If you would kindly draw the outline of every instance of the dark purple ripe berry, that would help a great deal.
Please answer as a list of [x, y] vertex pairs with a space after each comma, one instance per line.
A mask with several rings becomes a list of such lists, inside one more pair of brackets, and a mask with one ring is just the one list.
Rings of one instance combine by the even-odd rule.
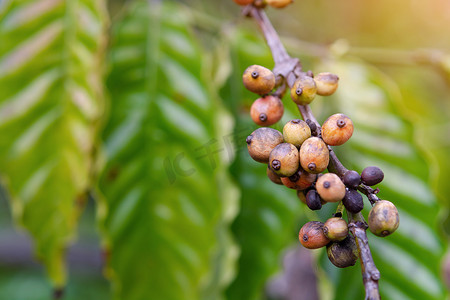
[[343, 181], [346, 186], [353, 189], [356, 189], [359, 185], [361, 181], [361, 177], [358, 172], [357, 172], [353, 170], [350, 170], [346, 172], [343, 178]]
[[363, 209], [364, 205], [363, 199], [361, 194], [356, 190], [352, 189], [347, 189], [345, 196], [343, 200], [343, 203], [345, 207], [350, 213], [354, 213], [354, 214], [359, 212]]
[[369, 166], [371, 167], [367, 167], [362, 171], [361, 175], [361, 179], [363, 183], [369, 186], [372, 186], [377, 184], [381, 182], [384, 178], [384, 174], [380, 168], [373, 166]]
[[308, 191], [306, 195], [306, 203], [308, 207], [312, 210], [320, 210], [322, 206], [320, 197], [316, 190], [312, 189]]

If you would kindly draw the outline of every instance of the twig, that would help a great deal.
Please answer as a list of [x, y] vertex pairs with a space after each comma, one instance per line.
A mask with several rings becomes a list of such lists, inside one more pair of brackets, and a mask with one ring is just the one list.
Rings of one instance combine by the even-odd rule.
[[[262, 9], [251, 6], [246, 7], [246, 13], [250, 16], [254, 18], [262, 31], [264, 36], [271, 51], [275, 64], [274, 70], [275, 75], [284, 77], [289, 87], [292, 87], [297, 77], [307, 73], [302, 72], [300, 61], [290, 57], [280, 40], [278, 35], [265, 13]], [[374, 263], [370, 250], [366, 233], [367, 225], [361, 213], [353, 215], [349, 213], [349, 227], [357, 242], [362, 271], [362, 275], [366, 293], [366, 300], [373, 300], [380, 299], [378, 287], [378, 281], [380, 277], [380, 273]], [[329, 170], [342, 177], [347, 170], [339, 160], [330, 146], [330, 163]], [[309, 120], [316, 124], [317, 128], [320, 129], [320, 125], [317, 121], [308, 105], [298, 105], [298, 109], [304, 120]], [[365, 193], [368, 197], [376, 197], [374, 191], [369, 190], [367, 186], [362, 186], [360, 190]]]
[[356, 239], [361, 266], [363, 282], [364, 282], [366, 296], [365, 297], [366, 300], [376, 300], [380, 299], [379, 291], [378, 282], [380, 278], [380, 273], [375, 264], [372, 257], [366, 233], [367, 225], [361, 213], [355, 214], [349, 213], [349, 228], [351, 232]]

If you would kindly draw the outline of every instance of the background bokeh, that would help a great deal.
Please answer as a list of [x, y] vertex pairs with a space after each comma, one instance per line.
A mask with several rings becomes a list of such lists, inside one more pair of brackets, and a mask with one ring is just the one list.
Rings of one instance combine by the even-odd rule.
[[[336, 208], [329, 204], [316, 215], [299, 202], [294, 192], [273, 184], [266, 178], [265, 167], [249, 159], [244, 140], [257, 126], [249, 119], [249, 107], [257, 97], [244, 89], [241, 82], [242, 70], [254, 63], [273, 68], [273, 60], [255, 23], [242, 15], [232, 0], [127, 1], [0, 0], [0, 172], [3, 178], [0, 199], [0, 299], [49, 299], [65, 285], [65, 299], [363, 299], [363, 289], [359, 265], [343, 270], [333, 267], [322, 250], [306, 251], [297, 244], [298, 229], [309, 220], [325, 220]], [[359, 171], [370, 165], [379, 165], [386, 172], [379, 196], [395, 203], [400, 211], [401, 226], [395, 234], [384, 239], [369, 235], [373, 257], [382, 274], [380, 289], [384, 299], [446, 299], [449, 274], [445, 260], [450, 229], [447, 194], [450, 162], [450, 42], [446, 30], [450, 25], [450, 4], [446, 1], [349, 1], [301, 0], [282, 10], [266, 9], [291, 56], [300, 58], [305, 69], [315, 72], [333, 72], [341, 77], [338, 92], [330, 97], [318, 97], [311, 106], [320, 123], [336, 111], [345, 113], [356, 123], [353, 139], [335, 150], [346, 166]], [[284, 99], [286, 113], [277, 128], [299, 114], [288, 96]]]

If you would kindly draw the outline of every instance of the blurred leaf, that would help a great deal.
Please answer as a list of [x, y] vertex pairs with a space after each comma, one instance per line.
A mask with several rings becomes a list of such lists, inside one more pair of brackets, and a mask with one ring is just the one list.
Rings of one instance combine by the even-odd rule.
[[[413, 126], [404, 119], [404, 111], [399, 109], [402, 100], [398, 88], [393, 81], [377, 70], [358, 62], [340, 61], [320, 67], [325, 70], [338, 74], [340, 78], [340, 86], [334, 99], [319, 98], [315, 101], [327, 101], [330, 105], [323, 109], [329, 114], [340, 112], [345, 113], [353, 120], [355, 127], [354, 135], [350, 141], [336, 150], [346, 166], [361, 172], [366, 166], [377, 165], [385, 172], [385, 179], [379, 186], [381, 190], [378, 197], [392, 201], [397, 207], [400, 214], [400, 226], [394, 235], [384, 238], [375, 237], [368, 231], [370, 245], [375, 262], [381, 273], [380, 290], [382, 298], [393, 299], [444, 299], [446, 293], [441, 281], [440, 263], [447, 247], [441, 237], [439, 226], [439, 205], [436, 197], [430, 186], [430, 170], [434, 167], [426, 162], [425, 156], [414, 140], [416, 132]], [[336, 284], [335, 299], [362, 299], [364, 295], [363, 284], [350, 284], [349, 278], [356, 282], [361, 267], [357, 266], [344, 270], [337, 270], [324, 255], [322, 265]], [[366, 216], [371, 206], [366, 202], [365, 212]]]
[[236, 213], [238, 192], [227, 176], [227, 155], [232, 156], [234, 150], [229, 142], [233, 123], [222, 107], [212, 85], [211, 56], [202, 50], [192, 30], [189, 11], [173, 3], [158, 4], [158, 2], [138, 1], [129, 7], [123, 18], [116, 23], [112, 31], [111, 70], [108, 83], [112, 98], [111, 117], [105, 131], [107, 166], [101, 180], [100, 190], [105, 196], [107, 214], [102, 221], [109, 254], [109, 274], [114, 278], [116, 299], [163, 299], [167, 300], [198, 299], [221, 299], [222, 290], [234, 276], [234, 262], [239, 251], [232, 241], [228, 228]]
[[104, 42], [104, 30], [106, 18], [104, 1], [66, 1], [50, 0], [32, 1], [4, 2], [0, 9], [6, 9], [0, 23], [0, 168], [12, 197], [12, 206], [15, 219], [27, 229], [35, 240], [37, 254], [47, 267], [51, 279], [56, 286], [62, 286], [66, 280], [63, 261], [65, 247], [72, 238], [93, 170], [93, 158], [99, 119], [103, 111], [104, 103], [101, 82], [101, 65]]

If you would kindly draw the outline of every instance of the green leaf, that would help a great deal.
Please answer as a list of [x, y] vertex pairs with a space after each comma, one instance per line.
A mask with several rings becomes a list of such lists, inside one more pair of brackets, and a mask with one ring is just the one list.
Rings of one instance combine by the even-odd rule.
[[74, 235], [78, 217], [93, 173], [93, 157], [99, 120], [103, 112], [104, 103], [101, 84], [102, 70], [101, 60], [104, 47], [105, 5], [103, 0], [57, 1], [30, 1], [5, 1], [0, 6], [0, 168], [11, 195], [13, 213], [16, 221], [28, 230], [34, 239], [38, 256], [45, 263], [54, 286], [63, 286], [66, 279], [63, 260], [65, 248]]
[[238, 191], [231, 182], [227, 169], [227, 162], [234, 152], [229, 143], [233, 123], [222, 107], [212, 85], [211, 56], [200, 47], [190, 22], [190, 12], [178, 4], [167, 2], [163, 4], [139, 0], [128, 7], [122, 19], [112, 29], [111, 71], [108, 82], [112, 100], [111, 117], [104, 134], [107, 164], [100, 186], [108, 212], [103, 215], [102, 225], [109, 253], [108, 273], [114, 278], [116, 299], [175, 299], [221, 299], [222, 291], [234, 275], [234, 262], [238, 253], [229, 232], [229, 223], [233, 220], [237, 209]]
[[[430, 170], [435, 167], [426, 160], [426, 156], [417, 145], [415, 139], [416, 130], [405, 118], [401, 109], [402, 97], [396, 84], [382, 73], [361, 63], [345, 61], [336, 62], [321, 67], [340, 76], [340, 86], [334, 99], [320, 98], [316, 100], [331, 103], [326, 110], [329, 114], [339, 112], [345, 113], [351, 118], [355, 126], [353, 137], [345, 145], [335, 148], [345, 165], [360, 172], [366, 167], [372, 165], [378, 166], [384, 171], [385, 179], [379, 186], [381, 191], [378, 197], [392, 201], [397, 207], [400, 214], [400, 226], [394, 234], [385, 238], [376, 237], [368, 231], [369, 242], [375, 263], [381, 272], [380, 291], [382, 298], [394, 299], [444, 299], [446, 293], [440, 277], [440, 263], [447, 247], [441, 237], [439, 225], [439, 206], [438, 201], [430, 185]], [[360, 273], [360, 267], [353, 267], [346, 270], [336, 270], [324, 256], [322, 264], [336, 285], [335, 299], [361, 299], [364, 293], [362, 284], [349, 284], [349, 278], [357, 278], [356, 273]], [[370, 207], [367, 201], [364, 213], [366, 217]]]

